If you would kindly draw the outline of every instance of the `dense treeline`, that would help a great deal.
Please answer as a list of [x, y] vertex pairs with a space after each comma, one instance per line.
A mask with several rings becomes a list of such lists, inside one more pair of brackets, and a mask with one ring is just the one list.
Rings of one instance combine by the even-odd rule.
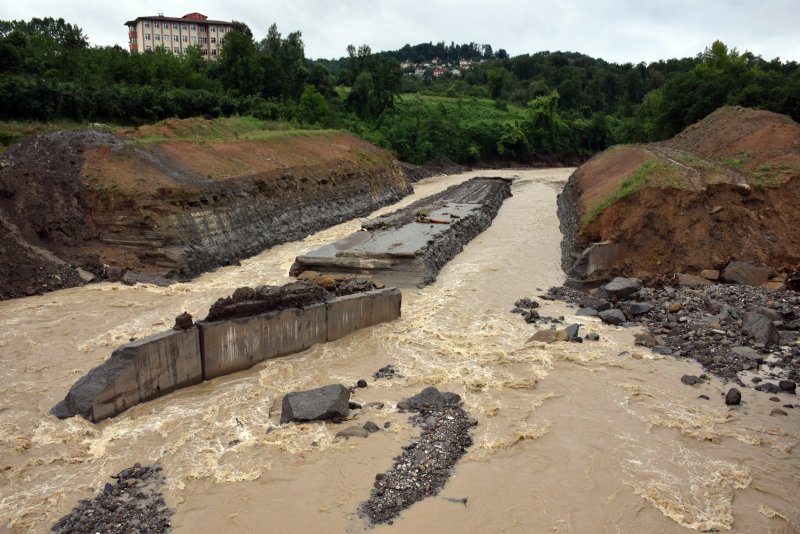
[[[490, 45], [426, 43], [374, 54], [367, 45], [348, 47], [346, 56], [338, 60], [307, 60], [300, 31], [283, 37], [273, 24], [260, 41], [246, 25], [238, 22], [227, 36], [218, 62], [207, 62], [195, 46], [182, 55], [159, 50], [134, 55], [119, 47], [90, 47], [81, 29], [58, 18], [0, 22], [0, 120], [42, 120], [107, 121], [125, 124], [138, 124], [173, 117], [246, 115], [318, 126], [347, 128], [396, 152], [405, 161], [422, 162], [443, 157], [462, 162], [511, 160], [522, 162], [582, 159], [614, 143], [665, 139], [724, 104], [758, 107], [790, 115], [800, 121], [800, 69], [796, 62], [768, 61], [748, 52], [740, 53], [718, 41], [695, 57], [635, 65], [610, 63], [578, 53], [546, 52], [509, 57], [503, 49], [494, 51]], [[438, 65], [454, 65], [435, 76], [429, 67], [421, 78], [401, 72], [399, 62], [428, 63], [436, 59]], [[476, 62], [471, 68], [453, 72], [460, 59]]]

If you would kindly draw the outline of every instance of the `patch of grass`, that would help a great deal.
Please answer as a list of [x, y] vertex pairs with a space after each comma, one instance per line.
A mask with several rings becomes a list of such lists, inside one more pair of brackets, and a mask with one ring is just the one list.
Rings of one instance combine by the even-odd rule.
[[644, 163], [633, 172], [623, 179], [618, 190], [614, 192], [605, 198], [581, 219], [581, 225], [585, 227], [590, 224], [609, 206], [615, 202], [639, 191], [647, 182], [650, 176], [656, 169], [658, 165], [656, 161], [651, 160]]
[[170, 119], [154, 124], [131, 129], [122, 130], [118, 132], [135, 143], [142, 144], [158, 143], [168, 141], [187, 141], [201, 143], [215, 141], [256, 141], [297, 136], [310, 136], [331, 135], [339, 132], [339, 130], [316, 129], [308, 127], [301, 127], [294, 123], [282, 121], [268, 121], [249, 116], [237, 116], [210, 120], [200, 119]]

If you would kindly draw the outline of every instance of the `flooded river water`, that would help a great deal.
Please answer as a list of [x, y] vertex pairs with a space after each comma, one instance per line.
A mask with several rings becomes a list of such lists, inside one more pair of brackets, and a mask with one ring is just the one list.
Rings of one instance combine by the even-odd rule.
[[[770, 418], [768, 396], [745, 389], [743, 405], [728, 410], [721, 396], [728, 387], [715, 379], [700, 386], [683, 386], [679, 377], [703, 372], [696, 364], [659, 356], [633, 344], [631, 331], [577, 316], [564, 304], [543, 302], [542, 315], [563, 316], [601, 334], [600, 342], [525, 345], [536, 329], [509, 311], [517, 297], [536, 296], [562, 280], [555, 198], [571, 169], [484, 171], [514, 179], [512, 193], [492, 225], [443, 269], [437, 282], [423, 289], [403, 290], [403, 318], [291, 356], [264, 362], [250, 370], [182, 390], [95, 425], [78, 417], [62, 422], [47, 414], [80, 376], [107, 358], [118, 344], [169, 328], [182, 310], [203, 318], [210, 304], [239, 286], [288, 283], [288, 269], [296, 256], [355, 231], [361, 224], [357, 219], [295, 242], [275, 247], [234, 267], [220, 269], [188, 283], [165, 288], [100, 284], [0, 303], [0, 530], [44, 532], [82, 498], [91, 497], [115, 473], [137, 462], [162, 465], [167, 480], [166, 499], [173, 511], [174, 533], [260, 532], [363, 532], [366, 526], [355, 510], [368, 497], [376, 473], [387, 470], [402, 446], [419, 433], [393, 405], [429, 385], [462, 395], [466, 410], [479, 421], [472, 446], [441, 493], [408, 509], [393, 524], [373, 528], [373, 532], [683, 532], [689, 529], [779, 533], [800, 531], [800, 413]], [[339, 382], [349, 386], [364, 377], [370, 384], [352, 398], [358, 402], [384, 401], [385, 408], [360, 411], [354, 421], [343, 425], [317, 423], [279, 426], [280, 402], [285, 392]], [[479, 174], [432, 178], [415, 185], [415, 193], [384, 213]], [[333, 440], [338, 429], [370, 420], [390, 427], [365, 439]], [[372, 380], [372, 373], [391, 362], [404, 377], [391, 380]], [[466, 505], [446, 499], [468, 498]]]

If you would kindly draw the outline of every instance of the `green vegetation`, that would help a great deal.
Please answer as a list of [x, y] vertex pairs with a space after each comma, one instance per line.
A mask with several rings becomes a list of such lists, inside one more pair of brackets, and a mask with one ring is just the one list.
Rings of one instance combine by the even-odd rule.
[[[237, 138], [319, 129], [345, 128], [392, 151], [405, 161], [420, 163], [445, 158], [464, 163], [495, 162], [577, 162], [613, 144], [667, 139], [723, 104], [757, 107], [787, 114], [800, 121], [800, 68], [796, 62], [767, 61], [748, 52], [740, 53], [718, 41], [693, 58], [672, 59], [646, 64], [617, 64], [571, 52], [540, 52], [511, 57], [502, 49], [494, 50], [489, 44], [424, 43], [389, 52], [373, 53], [368, 45], [348, 46], [344, 57], [337, 60], [307, 60], [300, 31], [282, 37], [274, 23], [258, 41], [249, 27], [238, 21], [227, 35], [218, 62], [207, 62], [196, 45], [180, 56], [161, 49], [134, 55], [119, 47], [90, 47], [81, 29], [61, 19], [44, 18], [27, 21], [0, 21], [0, 121], [66, 121], [74, 123], [100, 122], [131, 126], [150, 124], [170, 118], [244, 116], [277, 124], [232, 133]], [[27, 132], [0, 127], [0, 149]], [[227, 135], [211, 131], [183, 134], [183, 138], [212, 138]], [[452, 64], [447, 70], [434, 71], [433, 65]], [[404, 60], [424, 65], [399, 67]]]
[[619, 200], [640, 191], [648, 181], [650, 177], [658, 167], [658, 163], [652, 159], [643, 164], [633, 172], [621, 181], [620, 188], [605, 198], [581, 219], [581, 225], [585, 227], [595, 220], [607, 207]]

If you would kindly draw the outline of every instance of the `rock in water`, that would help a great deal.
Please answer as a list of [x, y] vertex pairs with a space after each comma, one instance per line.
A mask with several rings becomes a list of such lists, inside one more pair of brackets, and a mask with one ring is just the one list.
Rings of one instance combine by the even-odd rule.
[[280, 423], [284, 423], [292, 421], [297, 422], [343, 418], [349, 414], [349, 405], [350, 391], [344, 385], [337, 384], [306, 391], [289, 393], [283, 397]]
[[177, 316], [175, 320], [175, 324], [173, 327], [174, 330], [187, 330], [193, 327], [193, 318], [188, 312], [184, 312]]
[[626, 300], [641, 289], [642, 285], [640, 280], [636, 278], [632, 278], [616, 277], [609, 283], [601, 287], [598, 291], [598, 296], [607, 298], [609, 299]]
[[796, 383], [790, 380], [780, 380], [778, 385], [781, 390], [787, 392], [794, 393], [796, 390]]
[[588, 307], [585, 307], [578, 310], [575, 315], [580, 316], [596, 317], [600, 314], [599, 313], [596, 309]]
[[651, 348], [660, 345], [659, 341], [655, 337], [645, 333], [637, 333], [634, 337], [634, 344]]
[[725, 394], [725, 401], [726, 405], [739, 405], [741, 401], [741, 392], [736, 388], [732, 388]]
[[702, 379], [696, 376], [690, 375], [683, 375], [681, 378], [681, 382], [687, 385], [693, 385], [702, 383]]
[[408, 410], [418, 410], [436, 408], [444, 408], [450, 406], [458, 406], [462, 400], [458, 394], [448, 392], [442, 393], [435, 387], [432, 386], [425, 389], [418, 394], [411, 397], [397, 404], [397, 408], [402, 408]]
[[566, 335], [568, 341], [577, 341], [579, 334], [580, 324], [572, 324], [565, 329]]
[[602, 321], [614, 325], [618, 325], [622, 324], [626, 322], [626, 318], [622, 311], [615, 309], [611, 309], [600, 312], [599, 315]]
[[347, 438], [352, 437], [358, 437], [365, 438], [369, 436], [369, 432], [367, 429], [357, 426], [350, 426], [343, 430], [337, 432], [335, 436], [336, 438], [341, 437]]

